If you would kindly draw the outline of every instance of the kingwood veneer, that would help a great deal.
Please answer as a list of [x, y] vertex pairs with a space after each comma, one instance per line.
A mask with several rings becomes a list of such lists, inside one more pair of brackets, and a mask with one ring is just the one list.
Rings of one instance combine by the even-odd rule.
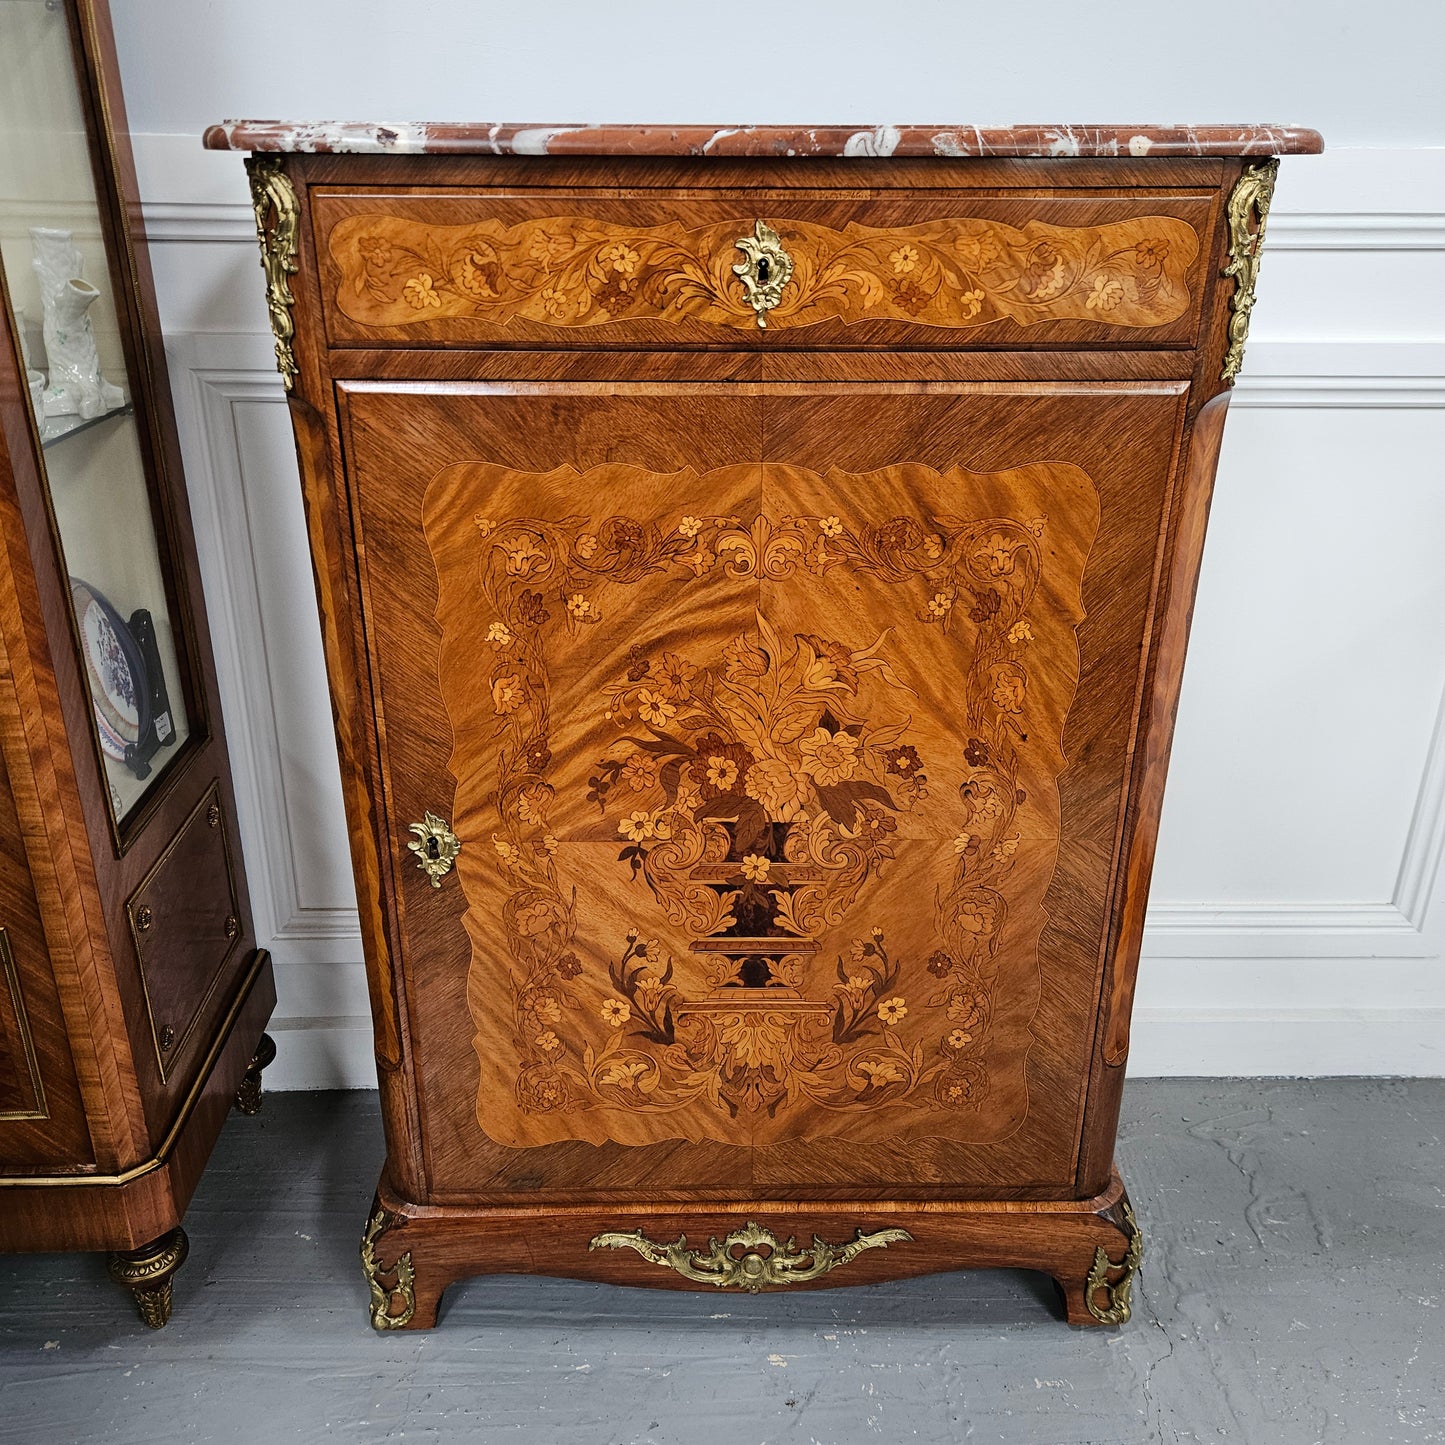
[[212, 129], [207, 144], [263, 152], [249, 161], [272, 317], [298, 441], [371, 985], [389, 1154], [362, 1250], [378, 1328], [430, 1326], [446, 1284], [465, 1273], [539, 1271], [636, 1284], [767, 1287], [849, 1283], [979, 1264], [1048, 1270], [1076, 1323], [1123, 1321], [1142, 1240], [1112, 1159], [1134, 977], [1181, 665], [1228, 389], [1241, 357], [1277, 153], [1319, 149], [1314, 133], [1279, 129], [807, 132], [239, 124]]

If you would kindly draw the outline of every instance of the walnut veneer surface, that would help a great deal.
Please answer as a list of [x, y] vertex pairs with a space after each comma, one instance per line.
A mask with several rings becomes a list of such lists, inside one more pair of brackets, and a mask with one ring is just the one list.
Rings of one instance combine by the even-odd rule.
[[[1116, 158], [1099, 132], [1077, 135], [1079, 159], [967, 158], [807, 159], [691, 159], [685, 132], [593, 130], [595, 159], [451, 153], [526, 149], [508, 128], [431, 127], [393, 145], [367, 129], [237, 125], [210, 131], [207, 142], [292, 150], [250, 162], [280, 361], [291, 390], [367, 951], [389, 1156], [363, 1252], [378, 1327], [429, 1325], [446, 1282], [466, 1272], [533, 1270], [661, 1286], [838, 1284], [965, 1265], [1028, 1265], [1054, 1274], [1074, 1322], [1122, 1321], [1141, 1240], [1112, 1161], [1133, 983], [1175, 705], [1228, 385], [1239, 364], [1274, 168], [1243, 156], [1319, 145], [1310, 132], [1198, 130], [1188, 157]], [[587, 148], [577, 132], [550, 130], [551, 150]]]

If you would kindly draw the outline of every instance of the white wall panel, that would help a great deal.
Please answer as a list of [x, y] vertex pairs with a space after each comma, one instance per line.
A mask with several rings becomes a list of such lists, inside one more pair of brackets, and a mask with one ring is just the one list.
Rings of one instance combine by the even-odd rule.
[[1276, 119], [1317, 125], [1337, 149], [1284, 164], [1246, 366], [1230, 412], [1186, 678], [1143, 960], [1131, 1070], [1136, 1073], [1445, 1073], [1445, 911], [1438, 906], [1445, 827], [1445, 383], [1445, 125], [1430, 64], [1445, 47], [1445, 7], [1290, 2], [1251, 10], [1248, 64], [1235, 25], [1202, 26], [1196, 13], [1033, 5], [1024, 45], [1016, 8], [918, 3], [896, 16], [865, 5], [804, 3], [767, 12], [771, 50], [787, 57], [786, 86], [717, 41], [724, 14], [711, 4], [553, 5], [540, 26], [536, 9], [501, 4], [112, 0], [165, 328], [168, 336], [259, 927], [278, 963], [280, 1058], [267, 1078], [282, 1087], [364, 1086], [372, 1080], [366, 994], [289, 424], [274, 366], [240, 160], [199, 150], [199, 129], [223, 115], [639, 120], [1120, 119]]

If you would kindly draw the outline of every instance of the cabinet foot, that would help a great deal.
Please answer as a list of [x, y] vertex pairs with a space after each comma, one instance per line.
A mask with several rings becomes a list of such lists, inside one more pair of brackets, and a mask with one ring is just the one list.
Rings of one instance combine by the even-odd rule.
[[258, 1043], [257, 1048], [235, 1097], [235, 1109], [243, 1115], [254, 1116], [260, 1112], [262, 1105], [262, 1072], [275, 1059], [277, 1052], [276, 1044], [269, 1034], [263, 1033]]
[[533, 1272], [620, 1284], [668, 1288], [766, 1290], [835, 1287], [968, 1268], [1030, 1269], [1049, 1274], [1061, 1288], [1067, 1321], [1080, 1325], [1117, 1325], [1129, 1320], [1133, 1279], [1143, 1257], [1142, 1236], [1118, 1176], [1095, 1199], [1026, 1201], [756, 1201], [618, 1206], [597, 1203], [536, 1208], [417, 1204], [398, 1197], [382, 1181], [363, 1236], [361, 1258], [370, 1293], [370, 1319], [376, 1329], [421, 1329], [434, 1325], [443, 1292], [452, 1282], [474, 1275]]
[[173, 1293], [173, 1277], [187, 1258], [189, 1247], [188, 1239], [183, 1229], [178, 1227], [139, 1249], [111, 1252], [107, 1259], [108, 1272], [112, 1280], [132, 1293], [143, 1322], [152, 1329], [161, 1329], [171, 1316]]

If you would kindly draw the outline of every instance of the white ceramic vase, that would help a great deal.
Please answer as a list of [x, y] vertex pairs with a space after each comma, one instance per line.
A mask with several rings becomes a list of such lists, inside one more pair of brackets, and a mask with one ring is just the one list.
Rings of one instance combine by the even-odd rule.
[[69, 231], [35, 226], [29, 230], [34, 254], [32, 264], [39, 281], [44, 314], [43, 335], [50, 375], [44, 395], [44, 407], [46, 416], [78, 415], [87, 420], [99, 417], [125, 404], [123, 390], [102, 378], [93, 328], [87, 312], [101, 293], [81, 276], [82, 260]]

